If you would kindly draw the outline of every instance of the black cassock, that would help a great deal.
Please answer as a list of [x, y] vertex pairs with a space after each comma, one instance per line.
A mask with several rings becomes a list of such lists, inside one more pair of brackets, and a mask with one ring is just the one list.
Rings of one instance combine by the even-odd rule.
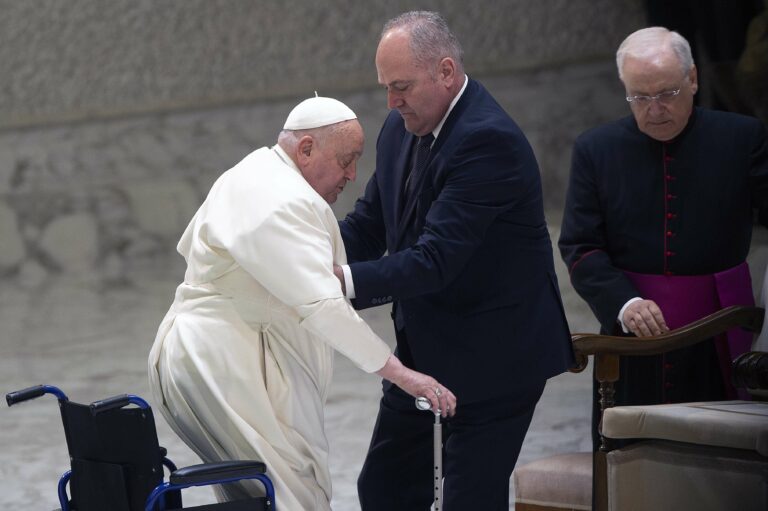
[[[619, 310], [631, 298], [641, 296], [622, 270], [654, 275], [703, 275], [723, 271], [744, 262], [749, 251], [755, 208], [759, 211], [760, 221], [768, 226], [768, 148], [764, 126], [756, 119], [736, 114], [695, 108], [685, 129], [672, 141], [659, 142], [640, 132], [632, 115], [590, 130], [580, 136], [575, 143], [559, 247], [575, 289], [588, 303], [600, 322], [602, 333], [617, 334], [621, 331], [617, 321]], [[661, 356], [622, 358], [620, 381], [616, 388], [616, 404], [645, 404], [724, 399], [725, 393], [714, 343], [706, 342]]]

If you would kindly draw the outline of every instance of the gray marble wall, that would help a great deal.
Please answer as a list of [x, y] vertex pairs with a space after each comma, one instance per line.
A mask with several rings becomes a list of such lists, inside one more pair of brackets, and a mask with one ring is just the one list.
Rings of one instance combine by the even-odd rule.
[[351, 0], [0, 0], [0, 69], [4, 70], [0, 92], [0, 127], [46, 123], [76, 119], [90, 119], [304, 96], [316, 89], [327, 96], [376, 86], [373, 56], [383, 22], [402, 11], [417, 8], [438, 10], [444, 15], [466, 48], [468, 69], [474, 73], [506, 73], [524, 68], [556, 66], [568, 62], [580, 62], [610, 54], [622, 37], [642, 23], [641, 0], [473, 0], [373, 1]]
[[[339, 216], [349, 209], [371, 174], [376, 133], [386, 113], [385, 96], [377, 85], [373, 57], [380, 26], [388, 18], [415, 5], [411, 2], [184, 0], [151, 1], [145, 0], [27, 0], [23, 2], [0, 0], [0, 69], [9, 70], [0, 77], [0, 279], [28, 287], [44, 286], [49, 279], [64, 276], [103, 285], [129, 282], [134, 272], [178, 270], [180, 260], [172, 254], [176, 241], [215, 178], [255, 148], [271, 143], [292, 105], [316, 91], [345, 100], [358, 114], [369, 138], [357, 181], [334, 206]], [[464, 43], [468, 73], [485, 84], [528, 134], [540, 161], [551, 222], [558, 222], [571, 143], [581, 130], [627, 112], [613, 67], [612, 52], [623, 36], [643, 23], [638, 0], [538, 0], [457, 2], [446, 1], [421, 2], [418, 6], [441, 10]]]

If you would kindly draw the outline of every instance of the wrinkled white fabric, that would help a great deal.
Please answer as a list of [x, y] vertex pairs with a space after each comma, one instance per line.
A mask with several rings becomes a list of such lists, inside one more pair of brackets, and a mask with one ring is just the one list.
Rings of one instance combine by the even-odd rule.
[[[184, 281], [177, 289], [174, 302], [160, 325], [149, 359], [150, 384], [155, 404], [175, 431], [205, 461], [252, 459], [264, 461], [275, 485], [278, 507], [285, 511], [330, 510], [331, 484], [327, 461], [328, 445], [324, 430], [323, 409], [332, 375], [333, 349], [338, 350], [367, 373], [382, 369], [391, 351], [358, 316], [344, 298], [331, 267], [347, 262], [336, 219], [328, 205], [307, 183], [287, 155], [277, 146], [257, 150], [219, 178], [179, 241], [178, 250], [188, 262]], [[232, 499], [258, 493], [259, 483], [246, 483], [218, 491], [219, 499]]]

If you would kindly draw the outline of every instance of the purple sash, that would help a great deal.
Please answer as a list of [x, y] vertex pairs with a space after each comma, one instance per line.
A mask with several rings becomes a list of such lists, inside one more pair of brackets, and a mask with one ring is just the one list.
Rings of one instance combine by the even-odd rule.
[[[737, 266], [714, 274], [695, 276], [674, 276], [645, 274], [623, 271], [636, 287], [641, 297], [655, 301], [661, 310], [670, 329], [675, 329], [729, 306], [736, 305], [754, 306], [749, 266], [744, 262]], [[739, 328], [734, 328], [715, 338], [715, 342], [727, 396], [730, 400], [736, 398], [737, 394], [731, 383], [731, 361], [739, 355], [751, 349], [752, 333]], [[747, 393], [740, 390], [737, 397], [746, 399]]]

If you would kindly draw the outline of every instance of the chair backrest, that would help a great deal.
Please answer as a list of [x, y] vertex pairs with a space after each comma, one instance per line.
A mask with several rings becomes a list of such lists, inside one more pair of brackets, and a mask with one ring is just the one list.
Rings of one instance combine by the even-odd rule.
[[143, 511], [147, 496], [163, 480], [162, 456], [157, 437], [153, 415], [151, 409], [121, 408], [106, 411], [94, 416], [89, 406], [68, 401], [60, 403], [62, 420], [71, 461], [72, 474], [70, 482], [72, 509], [79, 511]]

